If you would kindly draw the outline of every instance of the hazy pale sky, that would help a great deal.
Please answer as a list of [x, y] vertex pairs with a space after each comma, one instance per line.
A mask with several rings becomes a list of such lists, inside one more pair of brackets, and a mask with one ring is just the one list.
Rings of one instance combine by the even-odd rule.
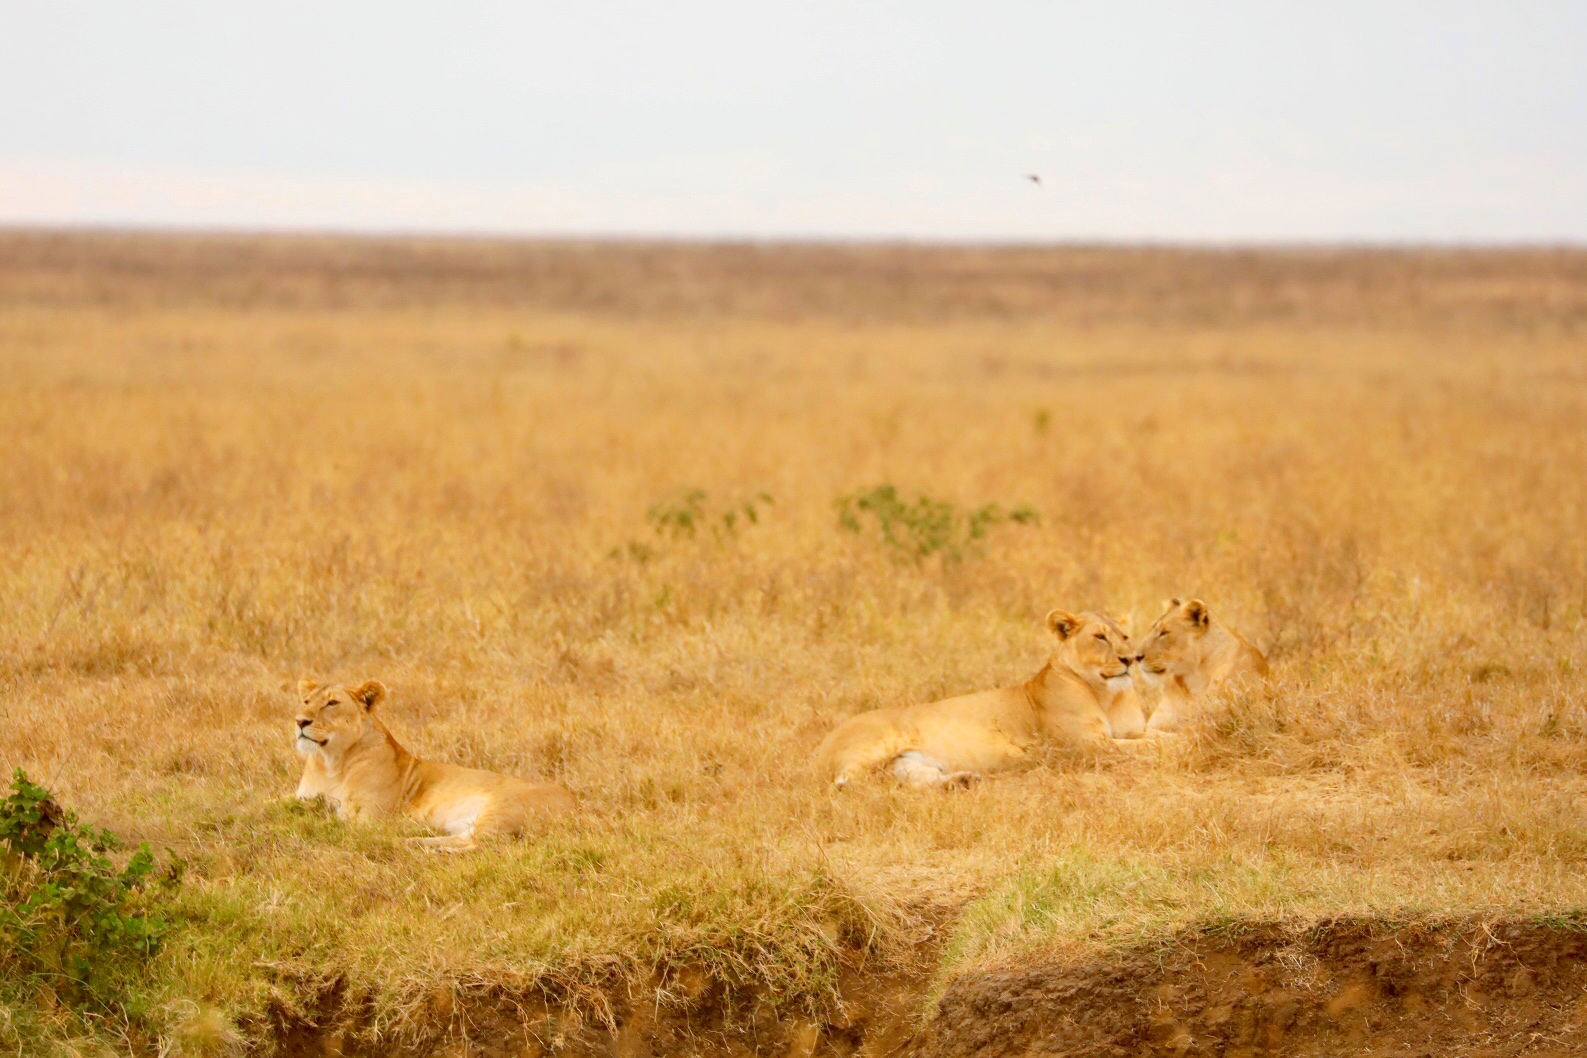
[[1039, 240], [1587, 241], [1587, 2], [1179, 2], [771, 3], [676, 0], [665, 4], [424, 2], [110, 2], [9, 0], [0, 7], [0, 222], [624, 235]]

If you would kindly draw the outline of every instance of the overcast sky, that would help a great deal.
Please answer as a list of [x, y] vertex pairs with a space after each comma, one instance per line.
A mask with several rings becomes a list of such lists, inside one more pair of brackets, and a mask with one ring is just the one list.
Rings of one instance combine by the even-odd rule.
[[1035, 240], [1587, 242], [1587, 2], [1001, 2], [849, 2], [487, 3], [447, 0], [309, 3], [10, 0], [0, 6], [0, 222], [623, 235]]

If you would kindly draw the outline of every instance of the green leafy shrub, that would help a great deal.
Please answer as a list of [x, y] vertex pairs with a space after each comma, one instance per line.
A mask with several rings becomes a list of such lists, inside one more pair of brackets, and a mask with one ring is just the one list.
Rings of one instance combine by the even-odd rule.
[[147, 844], [140, 845], [119, 871], [107, 856], [121, 847], [121, 842], [109, 832], [78, 821], [74, 814], [62, 808], [43, 787], [31, 782], [22, 769], [15, 770], [10, 794], [0, 805], [0, 842], [5, 850], [0, 867], [0, 964], [6, 978], [20, 977], [51, 988], [55, 995], [71, 1004], [105, 1007], [118, 1003], [121, 977], [128, 965], [152, 957], [168, 927], [164, 919], [143, 909], [142, 894], [156, 866]]
[[647, 513], [647, 518], [656, 534], [673, 540], [692, 539], [703, 529], [718, 541], [734, 537], [742, 526], [759, 524], [761, 508], [772, 505], [774, 499], [764, 491], [756, 493], [744, 500], [722, 506], [713, 507], [708, 504], [708, 494], [699, 488], [686, 488], [656, 504]]
[[[759, 524], [765, 508], [773, 505], [773, 497], [762, 490], [740, 501], [712, 505], [707, 492], [697, 488], [683, 488], [650, 507], [646, 515], [654, 535], [666, 543], [690, 541], [704, 535], [720, 543], [733, 539], [746, 527]], [[644, 542], [634, 540], [622, 548], [614, 549], [610, 557], [626, 557], [642, 564], [657, 556], [658, 549]]]
[[1006, 524], [1030, 525], [1039, 520], [1036, 512], [1026, 504], [1006, 509], [995, 502], [964, 510], [950, 502], [919, 495], [912, 503], [904, 500], [894, 485], [883, 483], [863, 492], [842, 496], [836, 501], [840, 527], [857, 534], [864, 533], [870, 524], [882, 544], [896, 559], [918, 563], [938, 553], [945, 561], [959, 562], [995, 527]]

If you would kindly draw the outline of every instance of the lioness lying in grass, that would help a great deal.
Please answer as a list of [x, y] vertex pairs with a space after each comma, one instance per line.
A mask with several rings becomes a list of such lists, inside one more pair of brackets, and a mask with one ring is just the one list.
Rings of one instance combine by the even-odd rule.
[[421, 760], [400, 745], [374, 712], [388, 692], [379, 681], [369, 680], [355, 687], [338, 685], [322, 686], [309, 678], [299, 682], [301, 705], [296, 718], [295, 746], [306, 762], [296, 796], [302, 800], [322, 796], [334, 804], [339, 817], [353, 819], [402, 813], [446, 835], [414, 839], [436, 851], [467, 851], [475, 846], [476, 838], [522, 835], [534, 819], [572, 811], [576, 807], [573, 795], [560, 785], [528, 781], [492, 772]]
[[1176, 598], [1166, 601], [1164, 611], [1147, 632], [1137, 651], [1137, 673], [1148, 686], [1160, 690], [1160, 701], [1149, 719], [1148, 734], [1180, 732], [1192, 718], [1198, 700], [1220, 685], [1241, 678], [1266, 676], [1269, 667], [1263, 653], [1226, 625], [1214, 619], [1205, 603], [1198, 599], [1183, 600]]
[[1118, 623], [1104, 615], [1053, 610], [1045, 621], [1056, 642], [1047, 666], [1021, 685], [904, 707], [876, 709], [847, 719], [825, 738], [818, 750], [819, 772], [840, 787], [856, 777], [888, 764], [894, 776], [913, 786], [934, 786], [966, 782], [983, 774], [1017, 767], [1027, 762], [1038, 743], [1099, 744], [1142, 736], [1147, 725], [1129, 673], [1136, 652]]

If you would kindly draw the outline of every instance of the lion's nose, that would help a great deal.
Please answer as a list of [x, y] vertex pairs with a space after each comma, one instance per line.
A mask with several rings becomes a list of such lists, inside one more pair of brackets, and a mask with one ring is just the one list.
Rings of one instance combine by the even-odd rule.
[[1140, 653], [1135, 656], [1133, 660], [1137, 663], [1144, 661], [1144, 653]]
[[296, 722], [300, 731], [304, 729], [312, 723], [312, 719], [298, 718]]
[[1131, 665], [1137, 659], [1126, 655], [1121, 655], [1119, 658], [1120, 662], [1127, 667]]

